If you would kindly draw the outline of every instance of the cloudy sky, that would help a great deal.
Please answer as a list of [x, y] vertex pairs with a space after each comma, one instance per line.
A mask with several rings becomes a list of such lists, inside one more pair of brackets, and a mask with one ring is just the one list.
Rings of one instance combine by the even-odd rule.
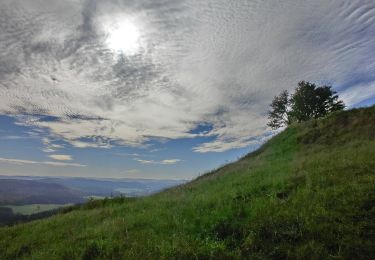
[[0, 175], [35, 175], [188, 179], [236, 158], [256, 148], [272, 134], [266, 126], [267, 107], [274, 96], [284, 89], [293, 90], [300, 79], [332, 85], [349, 107], [365, 106], [375, 103], [375, 0], [282, 0], [136, 0], [64, 0], [0, 0]]

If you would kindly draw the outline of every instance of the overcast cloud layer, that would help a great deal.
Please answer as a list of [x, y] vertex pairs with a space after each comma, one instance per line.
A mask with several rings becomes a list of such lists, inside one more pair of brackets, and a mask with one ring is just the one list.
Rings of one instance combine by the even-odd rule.
[[[0, 0], [0, 114], [14, 115], [21, 124], [29, 124], [49, 130], [51, 134], [68, 142], [77, 147], [99, 147], [108, 148], [115, 143], [132, 146], [141, 146], [153, 139], [176, 139], [185, 137], [210, 136], [215, 138], [194, 148], [195, 152], [223, 151], [233, 148], [245, 147], [262, 138], [266, 132], [266, 111], [272, 97], [284, 89], [292, 90], [301, 79], [330, 84], [343, 95], [348, 106], [375, 96], [375, 0], [316, 0], [312, 1], [292, 0], [232, 0], [196, 1], [170, 0], [104, 1]], [[125, 21], [136, 26], [139, 34], [136, 51], [122, 54], [107, 45], [111, 30]], [[193, 130], [202, 123], [212, 126], [209, 131], [198, 133]]]

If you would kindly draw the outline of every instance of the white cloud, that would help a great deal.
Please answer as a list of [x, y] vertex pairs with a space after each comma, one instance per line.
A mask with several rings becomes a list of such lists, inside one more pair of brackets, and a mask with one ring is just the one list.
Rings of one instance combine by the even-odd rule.
[[140, 154], [136, 153], [112, 153], [115, 155], [127, 157], [137, 157], [141, 156]]
[[70, 155], [54, 154], [50, 155], [47, 156], [55, 160], [64, 161], [69, 161], [73, 160], [72, 156]]
[[375, 97], [375, 82], [369, 82], [371, 83], [367, 83], [356, 85], [346, 90], [341, 93], [341, 97], [347, 106], [352, 106], [360, 102], [370, 98]]
[[8, 135], [9, 136], [4, 136], [0, 137], [0, 139], [9, 140], [17, 140], [26, 139], [29, 137], [22, 136]]
[[[240, 0], [236, 1], [164, 1], [162, 5], [146, 0], [129, 2], [109, 1], [83, 1], [12, 0], [4, 0], [0, 5], [0, 114], [16, 115], [22, 113], [54, 116], [57, 120], [44, 120], [37, 117], [17, 117], [20, 122], [48, 130], [56, 138], [62, 139], [76, 147], [111, 148], [115, 143], [138, 147], [153, 139], [193, 138], [200, 135], [190, 133], [198, 124], [204, 122], [214, 127], [204, 135], [214, 137], [212, 141], [197, 146], [194, 150], [198, 152], [223, 151], [253, 144], [255, 138], [261, 138], [266, 131], [266, 111], [272, 97], [284, 89], [293, 89], [299, 80], [326, 81], [333, 84], [337, 91], [343, 91], [343, 97], [350, 104], [359, 102], [375, 94], [375, 57], [373, 50], [375, 43], [375, 2], [371, 0], [355, 0], [344, 3], [340, 0], [324, 0], [308, 1], [286, 0], [281, 2]], [[101, 25], [113, 17], [115, 22], [130, 16], [139, 30], [142, 44], [138, 54], [125, 57], [116, 56], [105, 44], [107, 36]], [[44, 152], [54, 152], [61, 147], [45, 146]], [[367, 81], [366, 85], [356, 83], [353, 88], [353, 81]]]
[[43, 148], [42, 151], [46, 153], [51, 153], [56, 152], [56, 150], [49, 148]]
[[166, 160], [162, 160], [161, 163], [164, 164], [175, 164], [182, 161], [179, 159], [164, 159]]
[[60, 149], [64, 148], [64, 146], [59, 144], [54, 144], [52, 140], [51, 139], [47, 137], [43, 137], [42, 140], [42, 144], [43, 142], [44, 148], [42, 150], [43, 152], [48, 153], [53, 153]]
[[142, 164], [155, 164], [166, 165], [170, 165], [175, 164], [182, 161], [183, 160], [177, 159], [166, 159], [159, 161], [151, 160], [135, 159], [133, 160], [140, 162]]
[[135, 174], [141, 173], [140, 172], [140, 170], [136, 169], [130, 169], [126, 171], [126, 173]]
[[22, 165], [25, 164], [35, 164], [52, 166], [65, 167], [65, 166], [78, 167], [86, 167], [87, 165], [80, 164], [74, 163], [57, 162], [49, 161], [34, 161], [30, 160], [14, 159], [4, 158], [0, 158], [0, 162], [14, 164]]

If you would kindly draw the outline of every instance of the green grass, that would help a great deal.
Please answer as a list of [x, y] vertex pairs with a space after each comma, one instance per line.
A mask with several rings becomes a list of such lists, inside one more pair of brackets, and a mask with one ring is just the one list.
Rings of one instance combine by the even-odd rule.
[[235, 162], [203, 176], [190, 183], [145, 198], [123, 198], [92, 201], [80, 207], [71, 208], [65, 213], [47, 219], [0, 229], [0, 259], [7, 259], [169, 259], [371, 259], [375, 254], [375, 107], [332, 114], [326, 118], [292, 126], [273, 138], [258, 150]]
[[30, 215], [42, 212], [57, 209], [66, 206], [70, 206], [73, 204], [67, 204], [63, 205], [59, 204], [31, 204], [27, 205], [19, 205], [21, 206], [13, 205], [5, 205], [1, 207], [11, 208], [13, 213], [13, 214]]

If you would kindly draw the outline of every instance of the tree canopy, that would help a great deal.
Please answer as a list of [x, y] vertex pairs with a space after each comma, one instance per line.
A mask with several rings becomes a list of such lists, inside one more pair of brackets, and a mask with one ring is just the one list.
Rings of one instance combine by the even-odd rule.
[[344, 103], [332, 89], [332, 87], [324, 85], [319, 87], [312, 83], [304, 81], [301, 81], [293, 94], [290, 95], [286, 90], [282, 91], [279, 95], [274, 97], [269, 109], [268, 116], [269, 120], [268, 125], [273, 129], [275, 129], [286, 126], [294, 122], [300, 122], [309, 120], [315, 118], [323, 117], [332, 112], [345, 109]]

